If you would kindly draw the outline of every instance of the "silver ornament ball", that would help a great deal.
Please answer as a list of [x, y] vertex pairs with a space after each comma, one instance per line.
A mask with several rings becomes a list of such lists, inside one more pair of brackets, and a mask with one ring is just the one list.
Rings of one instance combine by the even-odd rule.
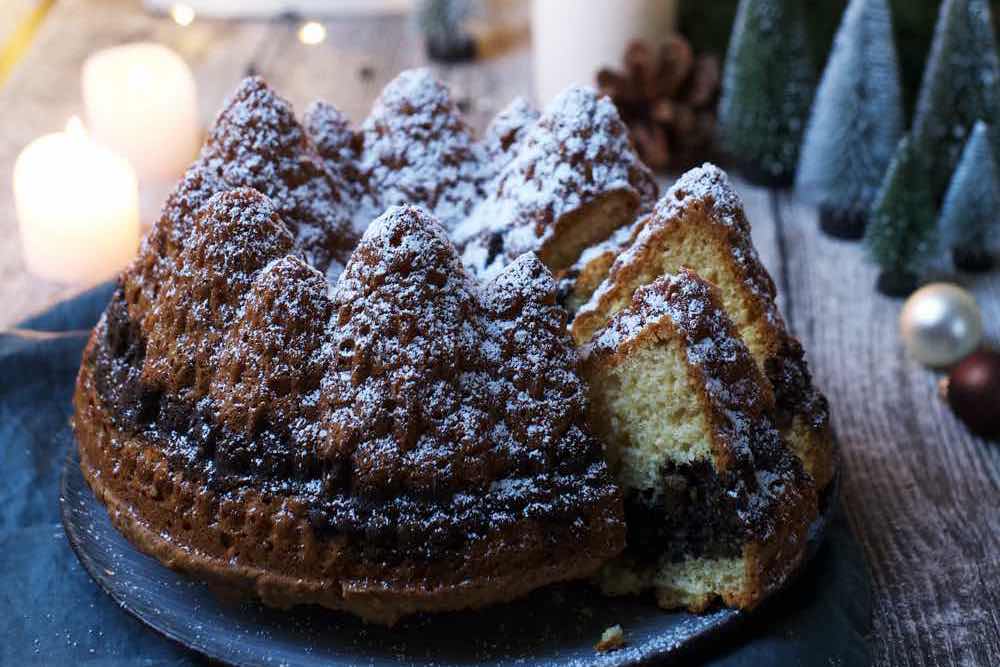
[[904, 345], [909, 355], [924, 365], [934, 367], [948, 366], [962, 359], [975, 350], [982, 338], [982, 322], [980, 309], [973, 296], [963, 288], [949, 283], [932, 283], [914, 292], [905, 302], [900, 318], [900, 329]]

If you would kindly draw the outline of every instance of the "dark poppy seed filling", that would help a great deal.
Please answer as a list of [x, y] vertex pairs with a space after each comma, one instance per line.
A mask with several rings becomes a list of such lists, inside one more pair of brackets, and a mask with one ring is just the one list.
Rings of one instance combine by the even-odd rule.
[[627, 493], [625, 502], [628, 552], [641, 564], [654, 564], [664, 558], [671, 562], [678, 562], [692, 558], [738, 557], [746, 540], [746, 529], [737, 519], [738, 502], [729, 495], [724, 483], [708, 461], [699, 461], [686, 464], [670, 462], [663, 467], [662, 475], [663, 483], [660, 492], [655, 495], [650, 491], [632, 491]]

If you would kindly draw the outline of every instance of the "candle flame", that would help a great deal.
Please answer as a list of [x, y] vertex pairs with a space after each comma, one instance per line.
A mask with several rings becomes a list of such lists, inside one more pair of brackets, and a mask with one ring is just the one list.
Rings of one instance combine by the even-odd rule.
[[195, 10], [189, 5], [181, 3], [176, 3], [170, 7], [170, 14], [173, 20], [179, 25], [183, 27], [189, 26], [195, 20]]
[[302, 24], [298, 32], [298, 38], [303, 44], [310, 45], [316, 45], [324, 41], [326, 37], [326, 29], [322, 24], [315, 21], [309, 21]]
[[76, 139], [85, 139], [88, 137], [87, 132], [79, 116], [73, 115], [67, 122], [65, 128], [65, 133], [69, 136]]

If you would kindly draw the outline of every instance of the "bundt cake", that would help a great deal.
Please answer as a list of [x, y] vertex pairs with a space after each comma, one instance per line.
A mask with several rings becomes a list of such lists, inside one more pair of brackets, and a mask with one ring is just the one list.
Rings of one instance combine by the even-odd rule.
[[834, 470], [834, 453], [826, 400], [813, 386], [801, 345], [788, 333], [775, 301], [775, 285], [757, 256], [741, 202], [722, 170], [708, 164], [685, 173], [658, 203], [629, 246], [615, 258], [608, 275], [586, 304], [579, 308], [571, 325], [577, 343], [582, 345], [593, 339], [616, 313], [630, 306], [635, 290], [663, 275], [687, 267], [719, 286], [723, 307], [734, 322], [768, 384], [767, 391], [773, 393], [777, 408], [775, 419], [784, 437], [822, 490], [830, 481]]
[[500, 115], [488, 132], [488, 137], [498, 136], [504, 157], [489, 194], [454, 231], [453, 238], [463, 249], [464, 260], [484, 280], [524, 252], [534, 252], [554, 273], [569, 269], [586, 249], [611, 237], [617, 230], [631, 225], [639, 213], [652, 208], [658, 189], [650, 173], [632, 149], [626, 129], [611, 101], [589, 88], [571, 88], [556, 97], [537, 121], [524, 102], [517, 102]]
[[731, 606], [752, 607], [788, 578], [802, 560], [808, 527], [816, 515], [816, 489], [799, 461], [786, 449], [772, 420], [774, 406], [767, 384], [722, 305], [718, 289], [683, 268], [675, 275], [665, 275], [635, 291], [629, 307], [619, 312], [583, 350], [585, 375], [590, 387], [595, 428], [605, 439], [609, 462], [625, 494], [629, 546], [624, 557], [607, 565], [599, 581], [608, 593], [631, 593], [653, 588], [660, 606], [703, 610], [719, 597]]
[[584, 249], [604, 241], [618, 229], [631, 226], [638, 212], [651, 210], [658, 192], [654, 179], [630, 145], [627, 131], [611, 102], [588, 87], [571, 88], [555, 99], [541, 115], [520, 97], [497, 115], [481, 140], [476, 142], [445, 87], [425, 70], [406, 71], [387, 86], [359, 131], [352, 130], [346, 118], [330, 105], [316, 102], [307, 112], [304, 125], [342, 193], [348, 191], [355, 227], [361, 229], [388, 206], [399, 204], [419, 205], [434, 214], [447, 229], [471, 269], [484, 281], [525, 252], [534, 252], [556, 274], [575, 263]]
[[[701, 609], [718, 598], [747, 608], [784, 582], [804, 556], [806, 526], [816, 512], [816, 487], [783, 442], [791, 442], [817, 480], [825, 479], [826, 404], [811, 386], [799, 346], [783, 329], [770, 280], [756, 259], [738, 203], [714, 167], [689, 174], [657, 205], [657, 186], [634, 152], [611, 102], [587, 88], [569, 89], [540, 114], [520, 99], [501, 112], [480, 140], [469, 131], [444, 87], [424, 70], [404, 72], [385, 89], [367, 119], [356, 129], [332, 105], [314, 103], [300, 126], [289, 105], [257, 78], [247, 78], [224, 105], [199, 156], [173, 192], [89, 340], [77, 383], [74, 422], [83, 474], [119, 529], [142, 549], [176, 568], [278, 607], [313, 602], [387, 624], [414, 612], [471, 608], [514, 598], [547, 583], [596, 575], [610, 592], [654, 588], [662, 605]], [[717, 290], [683, 265], [720, 284]]]
[[622, 500], [585, 418], [586, 392], [550, 272], [531, 254], [517, 259], [482, 287], [470, 278], [441, 225], [414, 207], [393, 208], [371, 224], [328, 297], [325, 278], [296, 256], [301, 249], [269, 200], [255, 190], [239, 189], [215, 195], [199, 210], [186, 243], [141, 320], [129, 314], [130, 271], [90, 339], [78, 381], [75, 420], [83, 473], [117, 525], [135, 544], [170, 565], [232, 589], [253, 592], [269, 604], [317, 603], [389, 624], [406, 613], [473, 607], [513, 598], [544, 584], [590, 575], [624, 546]]

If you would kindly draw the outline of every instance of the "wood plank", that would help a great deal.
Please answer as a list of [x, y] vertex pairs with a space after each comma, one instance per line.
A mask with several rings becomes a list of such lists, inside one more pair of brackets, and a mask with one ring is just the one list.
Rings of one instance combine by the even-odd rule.
[[[1000, 653], [1000, 586], [1000, 449], [969, 434], [937, 396], [937, 374], [906, 358], [898, 332], [900, 302], [874, 292], [875, 268], [866, 262], [860, 244], [829, 240], [817, 231], [815, 211], [786, 194], [776, 195], [776, 208], [783, 237], [783, 260], [789, 280], [785, 288], [791, 325], [807, 349], [815, 380], [831, 400], [833, 422], [841, 442], [844, 474], [842, 496], [848, 517], [868, 556], [876, 588], [874, 653], [880, 664], [908, 665], [993, 664]], [[1000, 337], [1000, 275], [993, 273], [970, 283], [981, 304], [990, 337]]]

